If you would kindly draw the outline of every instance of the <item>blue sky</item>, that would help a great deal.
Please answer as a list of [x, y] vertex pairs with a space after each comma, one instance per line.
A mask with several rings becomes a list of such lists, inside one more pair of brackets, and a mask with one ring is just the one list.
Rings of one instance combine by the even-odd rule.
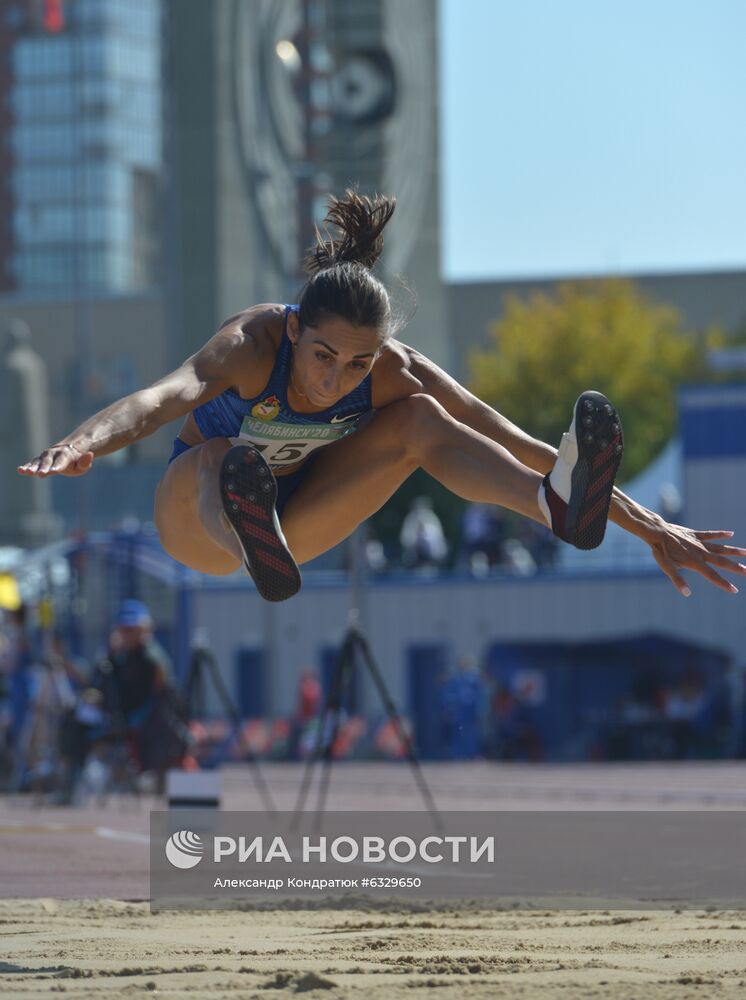
[[440, 0], [443, 271], [450, 279], [570, 275], [746, 267], [746, 0]]

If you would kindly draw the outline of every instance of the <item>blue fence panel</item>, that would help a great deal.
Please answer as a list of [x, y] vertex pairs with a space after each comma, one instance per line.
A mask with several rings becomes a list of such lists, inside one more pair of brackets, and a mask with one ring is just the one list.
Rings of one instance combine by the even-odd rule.
[[235, 683], [234, 688], [236, 692], [239, 711], [242, 718], [257, 718], [265, 716], [268, 711], [264, 653], [261, 648], [238, 648], [235, 659]]
[[406, 652], [407, 672], [407, 711], [414, 728], [413, 737], [416, 750], [421, 757], [428, 759], [445, 759], [447, 752], [447, 743], [444, 731], [441, 698], [441, 688], [445, 677], [448, 659], [447, 646], [442, 643], [410, 645]]
[[[342, 707], [351, 715], [357, 714], [360, 707], [360, 671], [364, 669], [363, 665], [356, 661], [351, 670], [347, 669], [342, 696]], [[320, 675], [324, 705], [328, 696], [334, 674], [338, 664], [341, 650], [341, 646], [326, 645], [321, 648], [320, 655]]]

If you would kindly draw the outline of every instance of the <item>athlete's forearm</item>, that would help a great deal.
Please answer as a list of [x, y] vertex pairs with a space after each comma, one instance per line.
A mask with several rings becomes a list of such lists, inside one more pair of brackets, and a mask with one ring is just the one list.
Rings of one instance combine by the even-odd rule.
[[630, 533], [650, 543], [653, 534], [666, 524], [665, 519], [656, 513], [644, 507], [615, 487], [613, 492], [611, 504], [609, 510], [609, 519]]
[[59, 445], [70, 444], [81, 452], [92, 451], [96, 456], [109, 454], [125, 447], [151, 434], [162, 424], [156, 398], [151, 389], [144, 389], [125, 397], [92, 416], [60, 441]]

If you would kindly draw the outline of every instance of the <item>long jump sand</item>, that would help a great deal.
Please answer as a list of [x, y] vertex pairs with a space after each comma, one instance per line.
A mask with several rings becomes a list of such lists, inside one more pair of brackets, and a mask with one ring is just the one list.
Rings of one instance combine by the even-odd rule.
[[535, 912], [315, 910], [155, 914], [143, 903], [35, 900], [0, 903], [3, 956], [0, 966], [0, 994], [6, 1000], [63, 992], [67, 997], [127, 1000], [142, 994], [175, 998], [237, 998], [287, 996], [313, 990], [313, 995], [378, 1000], [433, 995], [442, 998], [534, 997], [539, 998], [635, 998], [649, 1000], [746, 996], [746, 912]]
[[[627, 998], [746, 997], [746, 900], [743, 910], [619, 911], [508, 909], [501, 911], [399, 903], [376, 907], [353, 900], [344, 907], [275, 908], [249, 912], [151, 913], [148, 903], [147, 854], [148, 807], [157, 803], [122, 800], [68, 811], [33, 805], [26, 797], [3, 802], [0, 818], [0, 996], [7, 999], [62, 993], [71, 998], [130, 998], [142, 994], [209, 999], [292, 996], [307, 991], [318, 996], [359, 998], [448, 997]], [[441, 809], [715, 809], [746, 809], [746, 765], [536, 767], [471, 764], [428, 767], [427, 773]], [[405, 766], [349, 765], [334, 769], [329, 807], [351, 809], [416, 808], [417, 798]], [[246, 768], [231, 768], [225, 773], [225, 808], [256, 809], [259, 801]], [[298, 766], [278, 765], [266, 770], [279, 808], [292, 808], [300, 777]]]

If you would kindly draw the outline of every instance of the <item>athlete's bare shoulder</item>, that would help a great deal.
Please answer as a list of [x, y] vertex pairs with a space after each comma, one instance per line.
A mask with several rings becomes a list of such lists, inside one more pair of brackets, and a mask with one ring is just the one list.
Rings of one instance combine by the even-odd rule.
[[412, 347], [392, 339], [385, 344], [373, 367], [373, 405], [378, 408], [417, 393], [429, 394], [439, 400], [450, 412], [455, 413], [455, 407], [460, 406], [467, 391], [456, 380], [426, 356]]
[[225, 336], [234, 340], [235, 346], [231, 357], [235, 386], [240, 395], [250, 398], [260, 392], [270, 376], [285, 324], [285, 306], [278, 304], [261, 304], [246, 309], [227, 319], [219, 328], [217, 336]]
[[260, 304], [241, 311], [225, 320], [217, 332], [232, 335], [239, 335], [240, 339], [255, 356], [265, 351], [276, 352], [283, 332], [285, 319], [285, 306], [278, 304]]

